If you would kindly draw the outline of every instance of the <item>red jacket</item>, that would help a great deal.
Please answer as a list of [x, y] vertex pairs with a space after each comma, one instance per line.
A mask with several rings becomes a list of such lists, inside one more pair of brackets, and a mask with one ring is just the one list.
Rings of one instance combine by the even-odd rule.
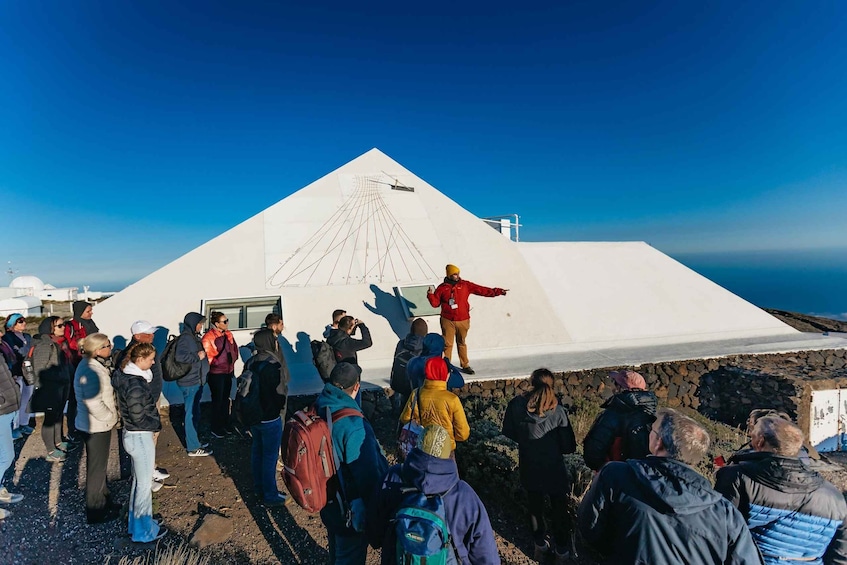
[[207, 358], [210, 364], [210, 373], [219, 374], [228, 374], [234, 372], [235, 362], [239, 356], [239, 352], [238, 347], [231, 332], [227, 330], [223, 332], [212, 326], [203, 336], [201, 342], [206, 353]]
[[[437, 287], [433, 293], [428, 293], [427, 298], [433, 307], [441, 306], [441, 317], [456, 322], [470, 319], [468, 298], [470, 294], [488, 297], [504, 296], [505, 292], [502, 288], [489, 288], [461, 279], [457, 283], [445, 278], [444, 282]], [[455, 302], [456, 308], [452, 307], [450, 303], [452, 297]]]
[[79, 341], [88, 336], [85, 329], [78, 320], [73, 319], [65, 323], [65, 327], [64, 334], [71, 353], [71, 358], [74, 368], [78, 365], [82, 359], [82, 353], [79, 348]]

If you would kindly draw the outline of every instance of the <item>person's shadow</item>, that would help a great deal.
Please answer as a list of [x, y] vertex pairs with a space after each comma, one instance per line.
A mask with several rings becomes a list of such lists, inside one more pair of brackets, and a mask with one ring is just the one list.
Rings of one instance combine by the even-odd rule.
[[399, 339], [403, 339], [409, 331], [409, 322], [402, 307], [399, 299], [392, 293], [385, 292], [376, 285], [371, 283], [370, 289], [374, 294], [374, 302], [373, 306], [364, 301], [363, 304], [370, 312], [385, 318], [389, 323], [392, 329]]

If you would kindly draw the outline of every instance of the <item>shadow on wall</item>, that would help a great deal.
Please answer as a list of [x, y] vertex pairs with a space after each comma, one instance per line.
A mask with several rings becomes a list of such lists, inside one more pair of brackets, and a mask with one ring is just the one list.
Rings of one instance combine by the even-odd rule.
[[296, 343], [292, 344], [289, 340], [282, 336], [278, 337], [282, 353], [290, 368], [292, 364], [312, 363], [311, 340], [310, 334], [301, 331], [297, 333]]
[[371, 283], [370, 288], [374, 295], [374, 304], [371, 305], [363, 301], [363, 305], [371, 312], [385, 318], [389, 323], [393, 332], [397, 335], [398, 339], [403, 339], [409, 331], [409, 327], [410, 323], [405, 314], [398, 298], [392, 293], [385, 292], [376, 285]]

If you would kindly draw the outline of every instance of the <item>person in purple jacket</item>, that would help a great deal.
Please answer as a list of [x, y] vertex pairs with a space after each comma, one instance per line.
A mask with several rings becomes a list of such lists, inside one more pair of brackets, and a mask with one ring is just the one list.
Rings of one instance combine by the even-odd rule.
[[459, 562], [463, 565], [482, 565], [497, 564], [501, 562], [493, 532], [486, 509], [478, 496], [469, 484], [459, 478], [455, 460], [451, 456], [451, 440], [446, 429], [435, 424], [425, 427], [420, 436], [416, 447], [412, 449], [404, 462], [390, 468], [368, 507], [367, 528], [368, 542], [376, 549], [382, 548], [382, 565], [395, 564], [396, 532], [391, 522], [403, 499], [403, 489], [414, 488], [427, 495], [443, 494], [446, 521], [451, 534]]

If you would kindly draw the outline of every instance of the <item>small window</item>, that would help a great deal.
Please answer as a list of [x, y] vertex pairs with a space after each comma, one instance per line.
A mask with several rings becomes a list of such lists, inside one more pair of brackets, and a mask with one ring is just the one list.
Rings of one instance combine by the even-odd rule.
[[210, 315], [212, 311], [222, 312], [229, 320], [229, 327], [231, 331], [237, 330], [258, 329], [263, 326], [265, 318], [268, 314], [274, 313], [282, 317], [281, 297], [276, 296], [268, 297], [254, 297], [225, 299], [205, 300], [201, 306], [203, 313], [207, 319], [207, 328], [210, 323]]
[[441, 310], [440, 307], [433, 308], [430, 304], [427, 297], [427, 292], [431, 285], [414, 285], [416, 286], [395, 287], [395, 292], [408, 319], [424, 316], [439, 315]]

